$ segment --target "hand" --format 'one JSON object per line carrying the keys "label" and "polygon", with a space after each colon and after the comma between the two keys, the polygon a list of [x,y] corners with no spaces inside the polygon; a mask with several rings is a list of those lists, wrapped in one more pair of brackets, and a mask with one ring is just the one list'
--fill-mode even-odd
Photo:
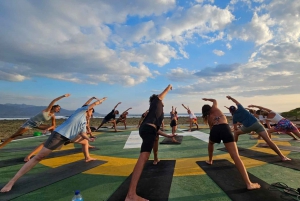
{"label": "hand", "polygon": [[172,138],[176,136],[175,134],[172,134],[167,136],[168,138]]}
{"label": "hand", "polygon": [[133,109],[131,107],[128,109]]}
{"label": "hand", "polygon": [[227,97],[230,101],[232,98],[231,96],[226,96],[226,99]]}
{"label": "hand", "polygon": [[170,90],[172,90],[172,85],[170,83],[169,86]]}
{"label": "hand", "polygon": [[64,97],[69,97],[71,95],[69,94],[65,94]]}
{"label": "hand", "polygon": [[95,138],[89,138],[88,142],[89,141],[90,142],[94,142],[95,140]]}
{"label": "hand", "polygon": [[203,98],[202,100],[207,101],[207,98]]}
{"label": "hand", "polygon": [[250,105],[247,107],[256,107],[254,105]]}
{"label": "hand", "polygon": [[120,104],[121,104],[121,102],[117,103]]}

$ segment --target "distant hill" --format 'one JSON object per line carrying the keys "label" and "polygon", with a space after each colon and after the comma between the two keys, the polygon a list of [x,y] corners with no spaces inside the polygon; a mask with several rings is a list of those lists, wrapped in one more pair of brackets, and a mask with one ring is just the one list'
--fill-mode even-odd
{"label": "distant hill", "polygon": [[[38,106],[22,104],[0,104],[0,118],[29,118],[35,115],[45,109],[48,106]],[[69,116],[74,113],[75,110],[68,110],[61,108],[60,112],[55,115],[58,116]],[[101,114],[95,112],[94,115],[97,116],[101,116]]]}

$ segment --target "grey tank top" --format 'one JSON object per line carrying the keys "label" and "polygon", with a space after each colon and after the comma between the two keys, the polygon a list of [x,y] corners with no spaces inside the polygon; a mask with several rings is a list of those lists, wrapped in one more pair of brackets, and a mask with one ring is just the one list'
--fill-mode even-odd
{"label": "grey tank top", "polygon": [[39,113],[33,117],[30,118],[30,120],[35,122],[39,124],[44,123],[42,122],[47,121],[51,119],[51,116],[49,116],[49,112],[45,112],[43,111]]}

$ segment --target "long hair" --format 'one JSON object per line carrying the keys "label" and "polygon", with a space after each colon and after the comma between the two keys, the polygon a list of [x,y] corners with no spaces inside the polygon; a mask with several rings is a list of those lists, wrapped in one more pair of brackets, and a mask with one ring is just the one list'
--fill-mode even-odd
{"label": "long hair", "polygon": [[266,110],[261,110],[261,114],[263,117],[267,117],[269,113],[270,112],[264,111]]}
{"label": "long hair", "polygon": [[61,106],[59,105],[53,105],[51,108],[52,111],[54,109]]}
{"label": "long hair", "polygon": [[203,104],[202,111],[202,117],[205,124],[208,124],[208,115],[210,114],[211,106],[207,104],[205,104],[204,106]]}

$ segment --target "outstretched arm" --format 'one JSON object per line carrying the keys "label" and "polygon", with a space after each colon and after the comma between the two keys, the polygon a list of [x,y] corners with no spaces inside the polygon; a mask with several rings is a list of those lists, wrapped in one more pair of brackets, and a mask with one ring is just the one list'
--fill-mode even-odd
{"label": "outstretched arm", "polygon": [[227,109],[229,109],[229,107],[225,106],[223,106]]}
{"label": "outstretched arm", "polygon": [[95,97],[93,97],[89,99],[84,105],[89,105],[93,99],[98,99]]}
{"label": "outstretched arm", "polygon": [[101,104],[103,102],[108,98],[106,97],[105,97],[101,99],[94,102],[95,103],[90,104],[88,109],[91,109],[97,105]]}
{"label": "outstretched arm", "polygon": [[213,107],[217,107],[217,101],[214,99],[203,98],[202,100],[207,101],[213,102],[212,108]]}
{"label": "outstretched arm", "polygon": [[183,104],[182,105],[186,110],[190,110]]}
{"label": "outstretched arm", "polygon": [[227,99],[228,97],[228,99],[233,101],[236,105],[241,104],[239,102],[230,96],[226,96]]}
{"label": "outstretched arm", "polygon": [[255,105],[250,105],[247,107],[254,107],[258,108],[262,110],[264,110],[268,112],[269,112],[273,111],[271,110],[270,109],[259,106]]}
{"label": "outstretched arm", "polygon": [[48,106],[48,107],[43,111],[48,112],[52,109],[52,107],[55,103],[56,102],[61,99],[65,97],[69,97],[70,95],[71,94],[66,94],[64,95],[63,95],[59,97],[56,98],[52,101],[51,102]]}
{"label": "outstretched arm", "polygon": [[129,110],[132,109],[131,107],[129,108],[123,112],[123,114]]}
{"label": "outstretched arm", "polygon": [[119,104],[121,104],[121,102],[120,102],[114,107],[114,111],[116,109]]}
{"label": "outstretched arm", "polygon": [[171,90],[172,90],[172,86],[170,83],[164,90],[161,94],[158,95],[158,98],[161,100],[163,100],[167,93]]}

